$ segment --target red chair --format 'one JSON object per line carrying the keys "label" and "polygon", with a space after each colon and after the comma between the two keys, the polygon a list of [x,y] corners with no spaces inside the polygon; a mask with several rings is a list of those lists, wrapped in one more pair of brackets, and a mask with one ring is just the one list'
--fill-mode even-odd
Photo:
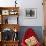
{"label": "red chair", "polygon": [[[25,40],[33,36],[37,39],[37,35],[36,34],[33,30],[34,29],[31,28],[27,29],[27,31],[25,33],[23,38],[22,39],[21,46],[27,46],[25,42]],[[41,46],[40,42],[37,40],[38,41],[36,45],[34,46]]]}

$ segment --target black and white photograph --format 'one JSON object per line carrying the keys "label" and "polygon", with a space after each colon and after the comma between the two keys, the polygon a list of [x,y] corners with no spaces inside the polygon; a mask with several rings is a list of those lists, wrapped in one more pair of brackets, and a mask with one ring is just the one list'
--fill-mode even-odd
{"label": "black and white photograph", "polygon": [[25,12],[26,14],[26,18],[36,18],[37,14],[37,9],[35,8],[26,8]]}

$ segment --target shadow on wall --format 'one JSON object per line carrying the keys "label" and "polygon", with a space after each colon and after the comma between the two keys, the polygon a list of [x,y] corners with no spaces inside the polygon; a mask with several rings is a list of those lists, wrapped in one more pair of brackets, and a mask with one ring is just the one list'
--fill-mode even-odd
{"label": "shadow on wall", "polygon": [[43,35],[42,31],[43,33],[42,26],[21,26],[20,28],[19,35],[20,43],[22,39],[25,32],[28,28],[31,28],[35,31],[40,42],[43,43],[43,36],[41,35]]}

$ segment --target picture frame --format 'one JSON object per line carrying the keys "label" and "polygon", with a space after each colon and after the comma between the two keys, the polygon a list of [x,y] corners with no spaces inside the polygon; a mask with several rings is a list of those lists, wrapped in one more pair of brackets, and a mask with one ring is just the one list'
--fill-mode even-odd
{"label": "picture frame", "polygon": [[10,10],[9,13],[11,15],[16,15],[18,12],[15,10]]}
{"label": "picture frame", "polygon": [[37,8],[26,8],[25,11],[25,17],[27,18],[36,19],[37,17]]}
{"label": "picture frame", "polygon": [[9,10],[2,10],[2,15],[9,15]]}

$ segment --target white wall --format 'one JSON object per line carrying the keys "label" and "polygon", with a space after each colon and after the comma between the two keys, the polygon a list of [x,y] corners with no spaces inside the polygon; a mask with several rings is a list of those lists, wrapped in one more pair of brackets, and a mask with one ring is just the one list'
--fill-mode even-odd
{"label": "white wall", "polygon": [[6,6],[4,7],[14,6],[15,5],[14,1],[16,0],[0,0],[0,6],[2,7]]}
{"label": "white wall", "polygon": [[[20,15],[19,18],[19,24],[22,26],[43,26],[43,11],[42,0],[17,0],[18,4],[19,8],[20,6],[19,15]],[[30,19],[32,18],[28,19],[26,18],[25,15],[25,9],[28,8],[36,8],[37,10],[37,18],[35,19]],[[6,0],[0,0],[0,6],[4,7],[5,5],[5,7],[8,6],[15,6],[15,5],[14,1],[16,0],[9,0],[10,1]]]}
{"label": "white wall", "polygon": [[[24,25],[29,26],[43,26],[43,9],[41,8],[43,8],[42,4],[42,0],[23,0],[25,1],[21,0],[20,5],[21,8],[19,9],[21,10],[20,13],[20,18],[21,18],[20,22],[23,27],[23,25],[26,26]],[[25,15],[25,8],[36,8],[37,10],[37,18],[35,19],[28,19],[24,17]]]}

